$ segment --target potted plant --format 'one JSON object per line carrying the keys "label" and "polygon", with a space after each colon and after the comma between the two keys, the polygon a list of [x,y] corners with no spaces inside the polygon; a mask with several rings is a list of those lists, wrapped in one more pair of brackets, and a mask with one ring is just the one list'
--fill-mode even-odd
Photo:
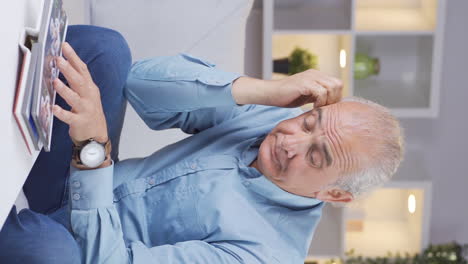
{"label": "potted plant", "polygon": [[318,69],[318,57],[314,54],[305,49],[300,48],[296,47],[287,58],[278,59],[274,60],[273,69],[274,73],[281,73],[291,75],[310,69]]}
{"label": "potted plant", "polygon": [[378,75],[380,71],[380,62],[378,58],[374,58],[362,53],[357,53],[355,56],[354,79],[365,79],[373,75]]}

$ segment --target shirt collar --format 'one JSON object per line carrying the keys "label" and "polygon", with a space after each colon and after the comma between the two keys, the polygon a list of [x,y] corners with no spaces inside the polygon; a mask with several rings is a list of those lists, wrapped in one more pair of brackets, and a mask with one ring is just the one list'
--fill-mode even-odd
{"label": "shirt collar", "polygon": [[303,210],[304,209],[310,209],[323,202],[322,201],[312,198],[296,195],[288,192],[282,189],[272,182],[258,171],[258,170],[249,166],[255,159],[258,154],[259,147],[265,136],[253,139],[248,146],[248,147],[242,154],[241,168],[244,172],[243,175],[245,178],[243,182],[244,186],[272,202],[279,205],[293,209]]}

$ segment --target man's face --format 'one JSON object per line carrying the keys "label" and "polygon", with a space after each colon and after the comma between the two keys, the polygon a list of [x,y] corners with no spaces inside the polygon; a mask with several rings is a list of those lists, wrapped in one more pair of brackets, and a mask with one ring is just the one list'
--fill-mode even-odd
{"label": "man's face", "polygon": [[360,158],[368,154],[364,143],[353,130],[353,113],[357,111],[366,111],[365,106],[355,103],[345,102],[335,104],[314,109],[294,118],[280,122],[267,136],[261,144],[257,161],[252,165],[278,186],[288,192],[303,196],[320,198],[323,187],[333,183],[342,175],[359,169],[364,161]]}

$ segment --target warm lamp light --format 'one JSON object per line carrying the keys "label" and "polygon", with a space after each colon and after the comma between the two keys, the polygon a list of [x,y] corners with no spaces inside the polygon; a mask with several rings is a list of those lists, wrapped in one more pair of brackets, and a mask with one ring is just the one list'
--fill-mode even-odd
{"label": "warm lamp light", "polygon": [[411,214],[415,213],[416,209],[416,199],[414,194],[410,194],[408,198],[408,210]]}
{"label": "warm lamp light", "polygon": [[345,68],[346,66],[346,51],[343,49],[341,49],[340,52],[340,66],[341,68]]}

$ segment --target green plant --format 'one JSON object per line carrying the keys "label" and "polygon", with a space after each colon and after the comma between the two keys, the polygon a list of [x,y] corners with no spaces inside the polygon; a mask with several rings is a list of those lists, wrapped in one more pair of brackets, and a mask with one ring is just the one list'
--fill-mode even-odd
{"label": "green plant", "polygon": [[328,264],[336,263],[337,264],[468,264],[467,258],[468,248],[468,244],[459,244],[455,242],[438,245],[431,245],[420,254],[411,255],[407,253],[403,254],[389,252],[385,257],[364,257],[356,254],[354,250],[347,251],[345,259],[331,259],[326,262]]}
{"label": "green plant", "polygon": [[424,251],[421,258],[427,261],[423,263],[434,264],[444,263],[457,264],[467,264],[468,262],[466,258],[468,251],[468,244],[461,245],[453,241],[452,243],[440,245],[431,245]]}
{"label": "green plant", "polygon": [[305,71],[306,70],[313,68],[311,69],[318,69],[318,57],[307,50],[302,48],[296,47],[291,53],[289,56],[289,70],[288,74],[290,75]]}

